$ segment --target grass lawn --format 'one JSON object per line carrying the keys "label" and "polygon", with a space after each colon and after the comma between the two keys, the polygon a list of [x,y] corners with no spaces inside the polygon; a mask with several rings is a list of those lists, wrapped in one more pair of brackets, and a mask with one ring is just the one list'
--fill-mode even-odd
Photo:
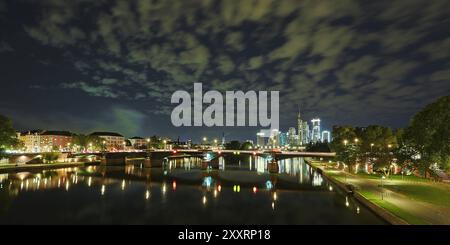
{"label": "grass lawn", "polygon": [[388,182],[385,186],[385,188],[405,195],[413,199],[434,204],[443,206],[450,207],[450,188],[446,188],[439,185],[416,185],[410,184],[390,185]]}
{"label": "grass lawn", "polygon": [[[405,176],[399,175],[389,175],[391,176],[387,177],[387,180],[399,180],[413,182],[432,182],[431,180],[412,175],[403,175]],[[380,179],[382,175],[378,174],[372,174],[362,173],[358,173],[357,176],[362,178],[373,179]]]}
{"label": "grass lawn", "polygon": [[416,225],[421,225],[430,224],[414,215],[410,213],[405,211],[397,206],[383,200],[381,200],[380,196],[368,191],[364,190],[357,191],[367,199],[373,203],[408,222],[408,223]]}
{"label": "grass lawn", "polygon": [[[404,195],[414,200],[421,201],[441,206],[450,207],[450,188],[448,185],[440,183],[435,183],[427,179],[414,176],[391,175],[385,180],[384,188]],[[406,221],[411,224],[429,224],[412,213],[407,212],[403,209],[385,200],[381,200],[379,193],[373,191],[372,188],[365,188],[363,184],[356,190],[362,195],[370,201]],[[382,176],[378,174],[367,174],[362,173],[355,175],[348,174],[347,179],[366,179],[373,183],[373,180],[379,180]],[[345,184],[345,175],[342,171],[330,169],[324,169],[327,175]],[[321,163],[313,162],[313,165],[317,166]]]}

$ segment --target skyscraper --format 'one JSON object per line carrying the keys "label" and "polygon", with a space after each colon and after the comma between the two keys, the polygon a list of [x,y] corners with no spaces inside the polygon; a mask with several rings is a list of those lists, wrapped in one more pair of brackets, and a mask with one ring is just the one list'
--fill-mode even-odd
{"label": "skyscraper", "polygon": [[288,144],[288,133],[280,133],[280,146],[284,146]]}
{"label": "skyscraper", "polygon": [[297,140],[295,136],[296,136],[296,131],[294,127],[290,127],[288,131],[288,143],[291,147],[292,146],[297,144]]}
{"label": "skyscraper", "polygon": [[299,109],[297,117],[297,124],[298,140],[297,145],[303,145],[304,132],[303,127],[303,122],[301,118],[300,109]]}
{"label": "skyscraper", "polygon": [[309,126],[307,122],[308,121],[303,121],[303,136],[304,134],[303,140],[303,144],[308,144],[310,141],[310,133]]}
{"label": "skyscraper", "polygon": [[315,143],[321,140],[320,120],[319,118],[315,118],[311,120],[312,124],[311,140],[314,144]]}
{"label": "skyscraper", "polygon": [[325,130],[323,131],[322,132],[321,141],[323,142],[327,142],[329,143],[331,139],[331,135],[330,131]]}
{"label": "skyscraper", "polygon": [[271,132],[270,141],[270,145],[274,147],[280,146],[280,131],[277,129],[273,129]]}
{"label": "skyscraper", "polygon": [[263,132],[259,132],[255,135],[257,135],[257,141],[256,139],[257,146],[261,147],[264,146],[265,146],[265,136],[264,138],[265,134]]}

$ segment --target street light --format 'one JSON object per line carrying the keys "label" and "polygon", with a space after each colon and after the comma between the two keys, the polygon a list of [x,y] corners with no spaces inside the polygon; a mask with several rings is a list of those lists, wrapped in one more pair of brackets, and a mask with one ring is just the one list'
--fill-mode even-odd
{"label": "street light", "polygon": [[356,143],[359,141],[356,137],[354,140],[355,144]]}
{"label": "street light", "polygon": [[345,146],[346,146],[348,142],[349,141],[345,139],[343,142]]}

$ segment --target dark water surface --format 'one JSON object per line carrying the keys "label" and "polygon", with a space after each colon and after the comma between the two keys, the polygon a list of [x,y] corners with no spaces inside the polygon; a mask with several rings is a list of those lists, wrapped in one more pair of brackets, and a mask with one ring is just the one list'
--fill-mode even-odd
{"label": "dark water surface", "polygon": [[105,167],[97,166],[4,174],[0,174],[0,224],[386,224],[359,203],[339,191],[305,163],[301,157],[279,161],[280,174],[268,174],[266,161],[259,157],[246,157],[220,159],[218,169],[202,170],[202,160],[186,158],[171,161],[163,168],[143,168],[140,163],[119,167]]}

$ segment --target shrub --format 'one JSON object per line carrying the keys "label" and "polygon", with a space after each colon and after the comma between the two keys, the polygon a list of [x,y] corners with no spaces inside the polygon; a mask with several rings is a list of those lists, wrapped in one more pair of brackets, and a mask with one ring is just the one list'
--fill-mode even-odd
{"label": "shrub", "polygon": [[49,153],[44,153],[42,156],[42,157],[44,161],[44,163],[54,163],[59,157],[59,153],[55,152],[47,152]]}

